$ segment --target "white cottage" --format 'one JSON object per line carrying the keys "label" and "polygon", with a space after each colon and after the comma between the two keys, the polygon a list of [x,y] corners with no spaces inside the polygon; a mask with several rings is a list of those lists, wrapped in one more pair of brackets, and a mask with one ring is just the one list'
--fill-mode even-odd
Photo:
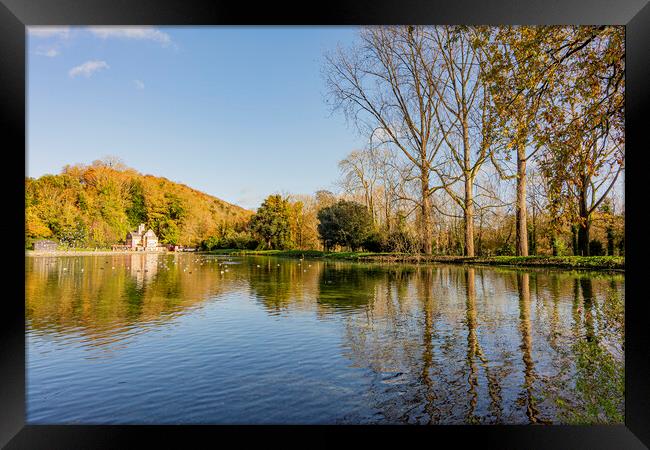
{"label": "white cottage", "polygon": [[150,229],[145,232],[145,225],[141,223],[136,231],[128,232],[126,236],[126,245],[129,250],[156,250],[158,245],[158,240],[156,234]]}

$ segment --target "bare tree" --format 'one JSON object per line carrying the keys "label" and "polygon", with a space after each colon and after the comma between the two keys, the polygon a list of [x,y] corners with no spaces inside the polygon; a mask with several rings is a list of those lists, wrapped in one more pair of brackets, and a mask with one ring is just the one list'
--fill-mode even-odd
{"label": "bare tree", "polygon": [[353,122],[362,133],[379,133],[385,144],[396,147],[408,160],[417,173],[420,194],[417,203],[419,208],[421,245],[426,254],[432,254],[431,213],[430,195],[442,187],[440,183],[432,186],[432,177],[436,175],[432,170],[433,162],[443,142],[435,117],[439,102],[439,97],[429,82],[433,77],[431,73],[437,56],[430,51],[423,27],[409,26],[365,27],[360,34],[360,44],[346,52],[340,48],[333,54],[326,55],[325,77],[333,108],[343,110],[347,118]]}
{"label": "bare tree", "polygon": [[344,191],[350,194],[354,194],[361,193],[365,205],[372,216],[373,222],[376,221],[375,200],[376,183],[378,178],[377,167],[377,163],[372,150],[355,150],[344,159],[339,162],[339,168],[342,173],[341,185]]}
{"label": "bare tree", "polygon": [[[463,212],[464,232],[464,252],[466,256],[474,256],[474,213],[475,209],[474,194],[474,183],[481,166],[489,159],[493,137],[494,120],[490,96],[481,78],[480,49],[471,42],[473,32],[462,27],[445,26],[432,28],[428,35],[434,50],[439,56],[438,65],[434,74],[437,78],[428,80],[439,97],[442,107],[434,111],[448,152],[451,169],[448,173],[440,172],[440,176],[445,180],[446,191]],[[463,182],[463,191],[459,196],[452,187],[453,183],[458,180]]]}
{"label": "bare tree", "polygon": [[113,155],[106,155],[100,160],[94,160],[92,163],[93,166],[99,166],[111,168],[115,170],[122,171],[128,169],[123,159],[117,156]]}

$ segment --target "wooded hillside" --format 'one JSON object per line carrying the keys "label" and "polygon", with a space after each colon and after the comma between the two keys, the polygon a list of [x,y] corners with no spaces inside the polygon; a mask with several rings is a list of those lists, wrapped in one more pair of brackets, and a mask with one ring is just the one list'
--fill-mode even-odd
{"label": "wooded hillside", "polygon": [[123,243],[127,232],[142,223],[156,232],[162,244],[196,245],[223,227],[236,228],[243,227],[253,212],[165,178],[142,174],[111,158],[86,165],[66,166],[59,175],[46,175],[36,179],[26,177],[26,247],[30,246],[35,239],[49,238],[74,247],[106,247],[118,243]]}

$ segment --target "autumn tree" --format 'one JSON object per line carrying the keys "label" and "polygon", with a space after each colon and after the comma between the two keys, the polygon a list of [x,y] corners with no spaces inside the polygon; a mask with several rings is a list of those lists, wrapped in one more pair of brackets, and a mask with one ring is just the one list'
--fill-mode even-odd
{"label": "autumn tree", "polygon": [[571,27],[568,32],[566,47],[571,49],[571,54],[563,59],[563,63],[558,70],[564,81],[559,88],[556,95],[546,101],[543,120],[538,139],[547,151],[539,161],[549,180],[554,197],[566,197],[574,207],[568,211],[577,230],[577,253],[586,256],[590,255],[590,231],[593,215],[611,192],[624,169],[624,31],[622,27]]}
{"label": "autumn tree", "polygon": [[291,240],[295,247],[301,249],[318,249],[320,246],[320,239],[317,230],[318,219],[317,221],[318,204],[315,197],[308,195],[291,195],[289,199],[291,232]]}
{"label": "autumn tree", "polygon": [[27,244],[34,239],[47,237],[72,246],[91,246],[106,247],[124,241],[127,231],[134,229],[140,223],[145,223],[157,233],[162,242],[196,245],[215,233],[219,224],[224,223],[233,226],[241,225],[252,215],[252,211],[248,211],[180,184],[158,177],[143,175],[128,167],[124,168],[99,161],[90,165],[77,164],[65,166],[60,174],[43,176],[37,179],[26,179],[25,187]]}
{"label": "autumn tree", "polygon": [[548,94],[548,87],[553,85],[558,68],[545,64],[553,57],[546,52],[551,27],[505,26],[497,28],[483,28],[482,33],[477,34],[476,40],[482,51],[483,76],[490,90],[495,111],[498,117],[497,125],[506,141],[505,149],[509,159],[511,153],[516,161],[516,251],[518,256],[528,256],[527,210],[526,206],[527,164],[539,148],[534,145],[534,129],[543,96]]}

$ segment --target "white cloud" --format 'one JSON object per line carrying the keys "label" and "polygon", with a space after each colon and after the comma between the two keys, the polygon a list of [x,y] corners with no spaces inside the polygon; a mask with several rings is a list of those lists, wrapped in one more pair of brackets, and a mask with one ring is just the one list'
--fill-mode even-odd
{"label": "white cloud", "polygon": [[156,42],[161,44],[164,46],[171,44],[171,37],[167,34],[153,27],[119,27],[112,26],[108,27],[89,27],[88,30],[95,36],[103,39],[116,38],[126,39],[147,40]]}
{"label": "white cloud", "polygon": [[57,56],[61,53],[58,49],[53,47],[54,48],[42,48],[36,51],[37,56],[38,55],[45,56],[52,58]]}
{"label": "white cloud", "polygon": [[83,75],[89,77],[95,72],[104,69],[108,69],[109,65],[104,61],[92,60],[84,63],[71,69],[69,72],[70,77],[74,77],[79,75]]}
{"label": "white cloud", "polygon": [[145,87],[145,83],[140,80],[133,80],[133,83],[136,89],[141,90],[143,90]]}
{"label": "white cloud", "polygon": [[70,35],[70,27],[63,27],[47,26],[42,27],[28,27],[27,30],[29,35],[31,36],[43,38],[52,37],[68,38]]}

